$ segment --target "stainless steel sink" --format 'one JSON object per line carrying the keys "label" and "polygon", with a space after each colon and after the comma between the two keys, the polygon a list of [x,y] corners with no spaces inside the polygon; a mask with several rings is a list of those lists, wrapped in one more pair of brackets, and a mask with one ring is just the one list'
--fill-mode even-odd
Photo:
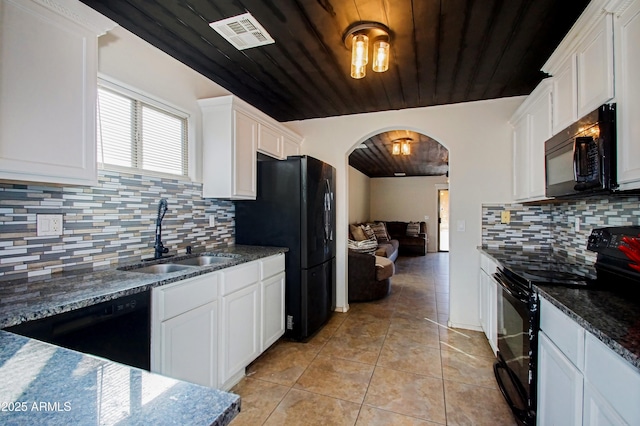
{"label": "stainless steel sink", "polygon": [[175,261],[175,264],[185,265],[200,266],[207,266],[209,265],[227,263],[234,259],[229,257],[215,256],[204,255]]}
{"label": "stainless steel sink", "polygon": [[172,263],[165,263],[161,264],[156,264],[127,270],[131,272],[136,272],[152,274],[164,274],[191,269],[194,267],[185,265]]}

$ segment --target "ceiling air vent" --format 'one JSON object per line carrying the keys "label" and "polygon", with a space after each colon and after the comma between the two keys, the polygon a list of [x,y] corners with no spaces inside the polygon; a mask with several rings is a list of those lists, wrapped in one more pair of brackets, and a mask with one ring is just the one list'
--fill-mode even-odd
{"label": "ceiling air vent", "polygon": [[245,13],[237,16],[210,23],[209,25],[225,39],[239,50],[242,50],[259,46],[275,43],[275,41],[255,18],[249,13]]}

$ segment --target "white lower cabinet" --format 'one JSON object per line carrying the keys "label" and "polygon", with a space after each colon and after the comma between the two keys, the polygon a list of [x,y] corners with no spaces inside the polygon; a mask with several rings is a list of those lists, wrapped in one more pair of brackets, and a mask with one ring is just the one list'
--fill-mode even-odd
{"label": "white lower cabinet", "polygon": [[559,310],[544,298],[540,298],[541,330],[539,334],[538,357],[538,392],[537,425],[589,425],[593,426],[614,425],[640,425],[640,372],[601,341]]}
{"label": "white lower cabinet", "polygon": [[262,326],[261,351],[265,350],[279,339],[285,332],[284,302],[285,292],[285,274],[282,272],[261,282],[262,298]]}
{"label": "white lower cabinet", "polygon": [[260,285],[257,281],[249,286],[226,296],[222,297],[222,323],[223,327],[221,347],[221,360],[220,379],[222,388],[227,389],[231,387],[244,376],[245,367],[260,354]]}
{"label": "white lower cabinet", "polygon": [[229,389],[244,376],[246,366],[284,334],[284,291],[285,275],[284,253],[154,288],[152,292],[151,345],[151,371],[206,386]]}
{"label": "white lower cabinet", "polygon": [[218,328],[219,316],[218,301],[219,273],[212,273],[158,287],[152,290],[151,371],[202,385],[214,387],[218,386]]}
{"label": "white lower cabinet", "polygon": [[203,385],[213,387],[217,386],[217,356],[218,302],[214,301],[160,323],[161,330],[160,334],[162,353],[160,372],[165,375]]}
{"label": "white lower cabinet", "polygon": [[479,296],[478,294],[480,321],[481,327],[485,334],[494,353],[497,354],[497,331],[498,327],[497,322],[497,283],[491,276],[496,270],[497,266],[494,261],[484,254],[481,254],[481,268],[479,274]]}
{"label": "white lower cabinet", "polygon": [[480,293],[479,297],[480,305],[480,315],[481,325],[484,332],[495,355],[497,352],[497,285],[493,278],[481,269],[480,274]]}
{"label": "white lower cabinet", "polygon": [[537,396],[538,400],[537,425],[552,425],[565,426],[582,424],[583,386],[583,375],[551,341],[544,332],[539,332],[538,359],[538,381]]}
{"label": "white lower cabinet", "polygon": [[[613,421],[617,419],[624,420],[613,424],[619,424],[640,425],[640,373],[619,355],[615,353],[601,341],[588,332],[585,341],[585,387],[589,386],[591,390],[590,411],[597,414],[588,424],[599,424],[596,419],[603,417]],[[585,413],[587,408],[587,401],[585,401]]]}
{"label": "white lower cabinet", "polygon": [[596,426],[614,426],[627,424],[595,389],[587,382],[585,382],[584,387],[583,425]]}

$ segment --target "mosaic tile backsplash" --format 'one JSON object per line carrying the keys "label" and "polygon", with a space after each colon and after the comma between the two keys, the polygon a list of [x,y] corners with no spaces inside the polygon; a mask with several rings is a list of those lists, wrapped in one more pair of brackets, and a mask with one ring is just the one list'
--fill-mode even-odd
{"label": "mosaic tile backsplash", "polygon": [[[536,247],[552,248],[556,251],[571,256],[575,256],[590,262],[595,262],[596,254],[586,250],[587,240],[592,229],[598,227],[640,225],[640,196],[630,196],[570,201],[554,204],[524,205],[520,204],[483,205],[482,230],[482,245],[495,248],[521,244]],[[511,221],[509,225],[501,223],[501,213],[504,209],[511,211]],[[575,229],[576,218],[580,223],[580,230]]]}
{"label": "mosaic tile backsplash", "polygon": [[[162,223],[162,239],[170,254],[184,253],[189,244],[195,251],[210,250],[235,244],[234,204],[230,201],[202,199],[202,184],[187,181],[137,175],[101,170],[97,187],[67,186],[47,186],[43,184],[20,184],[0,182],[0,279],[15,278],[47,274],[64,270],[106,267],[152,257],[158,204],[161,198],[167,198],[169,208]],[[37,237],[36,232],[36,214],[63,214],[63,235],[58,237]],[[209,218],[213,214],[215,218],[215,226],[209,226]]]}

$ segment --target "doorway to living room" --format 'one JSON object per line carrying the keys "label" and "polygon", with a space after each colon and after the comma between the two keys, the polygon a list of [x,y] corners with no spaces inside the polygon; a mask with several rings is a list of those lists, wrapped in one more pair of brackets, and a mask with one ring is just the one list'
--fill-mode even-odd
{"label": "doorway to living room", "polygon": [[438,221],[437,219],[438,226],[438,251],[443,252],[449,252],[449,190],[445,188],[438,188]]}

